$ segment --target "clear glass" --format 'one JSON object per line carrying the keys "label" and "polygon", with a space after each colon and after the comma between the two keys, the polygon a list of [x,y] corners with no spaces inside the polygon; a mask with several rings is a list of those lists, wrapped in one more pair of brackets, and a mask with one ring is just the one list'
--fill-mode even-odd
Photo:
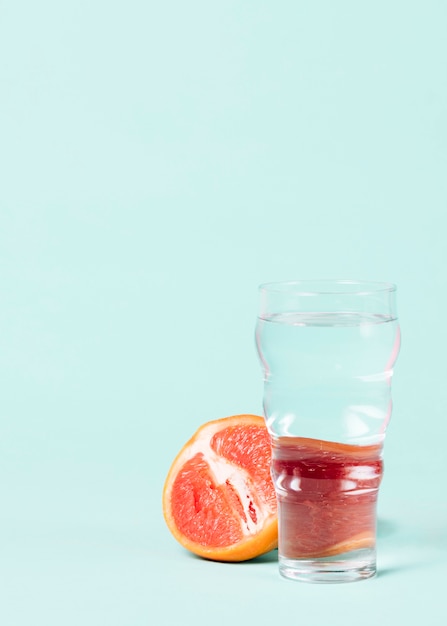
{"label": "clear glass", "polygon": [[264,374],[264,415],[272,440],[272,473],[278,501],[279,531],[279,573],[288,578],[312,582],[345,582],[367,578],[376,574],[376,503],[383,470],[382,453],[386,430],[392,411],[391,380],[400,345],[400,333],[396,310],[396,288],[394,284],[340,280],[305,280],[260,285],[261,304],[256,329],[256,343]]}

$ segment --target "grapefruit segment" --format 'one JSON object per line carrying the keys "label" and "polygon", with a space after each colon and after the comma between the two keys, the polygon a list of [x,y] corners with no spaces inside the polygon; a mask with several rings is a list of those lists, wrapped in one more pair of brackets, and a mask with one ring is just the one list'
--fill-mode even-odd
{"label": "grapefruit segment", "polygon": [[271,550],[277,546],[277,513],[275,492],[270,473],[271,453],[270,440],[263,417],[252,415],[238,415],[205,423],[185,445],[174,460],[166,479],[163,491],[163,513],[169,529],[182,546],[194,553],[205,558],[224,561],[241,561],[253,558]]}

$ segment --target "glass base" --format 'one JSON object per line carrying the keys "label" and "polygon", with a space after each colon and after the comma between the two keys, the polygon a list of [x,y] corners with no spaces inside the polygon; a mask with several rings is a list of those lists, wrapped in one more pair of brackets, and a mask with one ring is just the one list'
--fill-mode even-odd
{"label": "glass base", "polygon": [[373,577],[376,573],[376,554],[375,549],[361,549],[345,553],[330,557],[307,559],[292,559],[279,555],[279,570],[281,575],[286,578],[303,582],[322,583],[333,583],[352,582]]}

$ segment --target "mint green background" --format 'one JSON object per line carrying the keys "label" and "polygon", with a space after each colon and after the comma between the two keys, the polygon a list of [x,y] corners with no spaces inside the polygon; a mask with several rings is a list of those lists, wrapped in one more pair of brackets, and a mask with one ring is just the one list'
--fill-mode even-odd
{"label": "mint green background", "polygon": [[[447,6],[443,1],[312,2],[136,0],[1,0],[0,5],[0,523],[1,623],[7,626],[123,626],[228,623],[386,624],[441,620],[447,615],[444,595],[447,549],[446,460],[446,331],[442,320],[446,308],[447,110]],[[170,536],[161,517],[161,489],[169,466],[182,445],[204,421],[240,412],[261,412],[262,380],[253,340],[258,284],[271,279],[346,277],[397,282],[403,343],[394,381],[395,409],[386,444],[386,473],[380,495],[379,577],[356,585],[312,587],[280,579],[274,555],[240,566],[211,563],[189,556]]]}

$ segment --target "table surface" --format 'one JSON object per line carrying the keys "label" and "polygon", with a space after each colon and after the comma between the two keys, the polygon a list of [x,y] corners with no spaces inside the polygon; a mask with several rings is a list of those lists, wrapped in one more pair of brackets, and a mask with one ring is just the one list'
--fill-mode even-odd
{"label": "table surface", "polygon": [[[444,596],[447,552],[447,512],[443,462],[438,466],[427,457],[420,467],[392,459],[396,443],[391,435],[386,450],[389,460],[379,499],[378,550],[378,574],[375,578],[355,583],[325,585],[302,583],[283,579],[278,572],[276,551],[245,563],[227,564],[203,560],[185,551],[171,536],[162,518],[161,495],[165,467],[152,467],[139,475],[121,465],[119,470],[94,462],[58,463],[59,476],[51,463],[44,477],[41,460],[38,480],[16,469],[14,485],[3,490],[2,541],[2,623],[15,626],[31,623],[35,615],[38,624],[92,625],[105,624],[109,626],[184,623],[223,625],[229,623],[259,622],[291,618],[313,624],[356,624],[360,618],[364,625],[423,622],[441,623],[447,612]],[[429,481],[435,470],[443,470],[436,489]]]}

